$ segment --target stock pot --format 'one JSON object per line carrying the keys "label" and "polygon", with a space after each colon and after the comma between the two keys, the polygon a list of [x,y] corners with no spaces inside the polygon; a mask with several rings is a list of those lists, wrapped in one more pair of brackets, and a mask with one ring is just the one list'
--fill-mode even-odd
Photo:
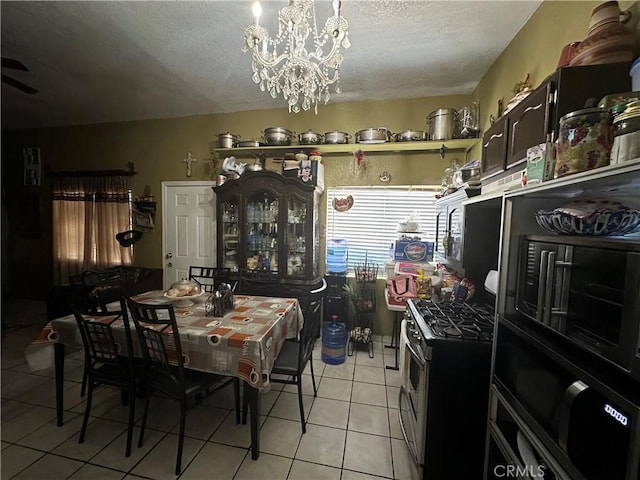
{"label": "stock pot", "polygon": [[312,132],[311,130],[307,132],[298,135],[299,143],[302,145],[314,145],[321,144],[323,140],[322,139],[322,135],[318,133]]}
{"label": "stock pot", "polygon": [[370,128],[358,131],[355,135],[355,141],[358,143],[384,143],[389,141],[390,137],[390,133],[388,129],[384,127],[380,127],[376,128]]}
{"label": "stock pot", "polygon": [[452,108],[444,108],[431,112],[427,117],[427,122],[429,126],[429,138],[432,140],[446,140],[453,139],[456,131],[456,122],[458,115],[457,110]]}
{"label": "stock pot", "polygon": [[290,145],[292,139],[293,133],[292,131],[282,127],[272,127],[264,130],[263,134],[266,145]]}
{"label": "stock pot", "polygon": [[419,130],[408,130],[394,134],[391,136],[395,137],[396,142],[417,141],[421,141],[428,140],[428,135],[425,131]]}
{"label": "stock pot", "polygon": [[345,144],[349,143],[349,139],[351,135],[345,132],[334,131],[330,132],[326,132],[324,135],[324,144]]}
{"label": "stock pot", "polygon": [[235,135],[228,132],[218,134],[218,139],[220,148],[234,148],[240,137],[239,135]]}

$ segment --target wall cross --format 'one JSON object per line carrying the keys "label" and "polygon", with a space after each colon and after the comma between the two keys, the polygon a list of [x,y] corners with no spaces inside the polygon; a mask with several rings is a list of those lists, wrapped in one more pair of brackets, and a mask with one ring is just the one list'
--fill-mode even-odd
{"label": "wall cross", "polygon": [[191,177],[192,173],[192,162],[197,162],[198,160],[194,158],[192,158],[192,156],[191,152],[188,152],[188,154],[187,158],[186,158],[181,161],[186,164],[186,175],[187,177]]}

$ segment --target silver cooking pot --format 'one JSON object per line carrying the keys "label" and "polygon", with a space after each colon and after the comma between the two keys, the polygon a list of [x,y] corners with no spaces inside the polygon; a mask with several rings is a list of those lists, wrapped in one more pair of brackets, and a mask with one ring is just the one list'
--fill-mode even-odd
{"label": "silver cooking pot", "polygon": [[264,130],[263,134],[266,145],[291,145],[292,137],[294,133],[292,131],[282,127],[272,127]]}
{"label": "silver cooking pot", "polygon": [[326,132],[324,135],[324,144],[345,144],[349,143],[349,138],[351,138],[351,135],[345,132],[334,131],[330,132]]}
{"label": "silver cooking pot", "polygon": [[432,112],[426,117],[429,128],[429,138],[432,140],[446,140],[453,139],[456,134],[456,127],[458,115],[458,110],[451,108],[444,108]]}
{"label": "silver cooking pot", "polygon": [[220,148],[234,148],[240,137],[239,135],[235,135],[228,132],[218,134],[218,139]]}
{"label": "silver cooking pot", "polygon": [[384,143],[390,141],[390,133],[388,129],[384,127],[379,127],[377,128],[370,128],[358,131],[355,135],[355,141],[358,143]]}
{"label": "silver cooking pot", "polygon": [[298,135],[299,143],[302,145],[316,145],[322,143],[323,139],[321,134],[310,131],[306,132]]}
{"label": "silver cooking pot", "polygon": [[428,135],[425,131],[417,130],[408,130],[393,134],[393,137],[395,137],[396,142],[419,141],[423,141],[428,140]]}

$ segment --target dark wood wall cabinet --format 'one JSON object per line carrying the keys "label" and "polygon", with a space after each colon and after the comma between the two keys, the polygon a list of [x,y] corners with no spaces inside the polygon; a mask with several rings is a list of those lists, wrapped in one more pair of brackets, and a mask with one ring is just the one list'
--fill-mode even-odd
{"label": "dark wood wall cabinet", "polygon": [[631,85],[628,63],[617,63],[560,68],[544,80],[541,85],[514,108],[498,120],[483,136],[482,151],[482,176],[483,180],[526,162],[527,148],[546,142],[554,142],[558,137],[559,119],[568,113],[584,108],[590,100],[596,104],[607,94],[630,91]]}
{"label": "dark wood wall cabinet", "polygon": [[[230,269],[232,280],[240,281],[239,293],[272,294],[287,297],[305,298],[309,291],[321,282],[318,266],[319,246],[319,191],[295,178],[287,178],[273,171],[245,172],[240,178],[215,187],[217,207],[217,266]],[[257,290],[244,293],[242,280],[247,280],[246,284],[259,285],[263,279],[264,292]]]}
{"label": "dark wood wall cabinet", "polygon": [[477,286],[476,291],[479,297],[484,295],[482,287],[488,271],[497,269],[501,219],[501,197],[478,196],[479,189],[461,189],[436,201],[436,222],[435,259],[444,263],[451,269],[468,278]]}

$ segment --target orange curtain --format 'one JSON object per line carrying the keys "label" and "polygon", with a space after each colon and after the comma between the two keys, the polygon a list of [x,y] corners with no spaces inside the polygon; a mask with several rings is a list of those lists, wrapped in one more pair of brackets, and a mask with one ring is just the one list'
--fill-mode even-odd
{"label": "orange curtain", "polygon": [[54,261],[54,283],[59,284],[68,283],[69,276],[78,274],[86,270],[95,270],[120,265],[129,265],[132,261],[132,247],[121,247],[115,237],[116,233],[131,229],[129,176],[98,176],[96,177],[61,177],[55,179],[53,193],[53,239]]}

